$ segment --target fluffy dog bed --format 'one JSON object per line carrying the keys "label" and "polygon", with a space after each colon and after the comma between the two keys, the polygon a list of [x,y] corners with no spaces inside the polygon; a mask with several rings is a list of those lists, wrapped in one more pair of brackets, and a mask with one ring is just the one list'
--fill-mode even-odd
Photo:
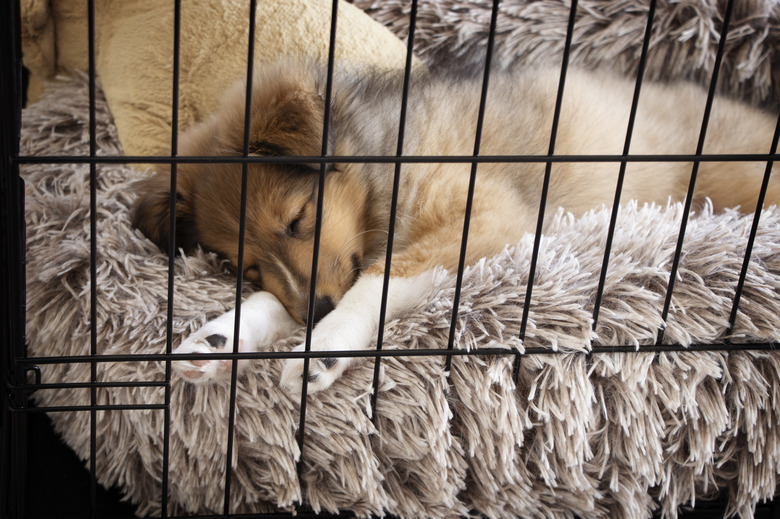
{"label": "fluffy dog bed", "polygon": [[[465,273],[455,347],[459,349],[544,347],[570,353],[523,357],[518,381],[512,379],[512,357],[455,357],[448,379],[441,358],[388,358],[374,424],[369,417],[372,362],[365,361],[331,389],[309,398],[302,477],[296,474],[298,402],[278,387],[280,360],[258,361],[238,382],[232,498],[234,512],[290,508],[300,499],[317,510],[351,510],[361,515],[390,513],[402,517],[450,517],[476,510],[491,517],[526,516],[646,517],[659,506],[672,517],[680,504],[725,490],[731,511],[748,515],[757,501],[773,497],[780,460],[780,358],[774,353],[582,354],[591,344],[642,344],[654,340],[681,213],[681,207],[627,207],[621,212],[598,330],[591,332],[590,315],[609,212],[601,209],[576,220],[559,214],[542,246],[526,344],[517,341],[532,238],[470,268]],[[31,356],[85,355],[89,351],[89,298],[88,167],[71,165],[27,166],[28,339]],[[98,345],[100,354],[164,352],[167,258],[129,225],[130,182],[141,174],[119,164],[98,168]],[[705,343],[726,340],[727,317],[751,219],[732,212],[715,215],[705,211],[691,220],[666,336],[668,342]],[[227,435],[228,385],[194,386],[174,377],[171,384],[170,512],[221,512]],[[163,415],[158,409],[98,412],[98,480],[122,488],[143,514],[159,514]],[[779,339],[780,212],[773,208],[765,212],[733,337],[737,342]],[[83,77],[60,82],[49,96],[25,112],[24,154],[87,153],[87,107]],[[177,258],[174,303],[174,346],[189,332],[233,305],[234,282],[212,255]],[[452,293],[452,278],[442,277],[441,290],[411,318],[387,324],[385,349],[443,348],[446,342]],[[152,361],[99,364],[98,379],[107,382],[164,380],[163,364]],[[89,413],[52,413],[57,430],[83,459],[89,454]],[[162,388],[117,387],[98,391],[100,404],[162,404]],[[88,390],[58,389],[35,393],[40,406],[88,405]],[[43,382],[89,381],[88,364],[42,365]],[[99,154],[115,155],[121,152],[104,102],[98,105]],[[296,341],[285,341],[273,349],[288,350]]]}
{"label": "fluffy dog bed", "polygon": [[[309,398],[303,453],[297,448],[299,402],[278,387],[281,360],[258,360],[238,381],[232,476],[231,513],[289,510],[300,500],[314,509],[407,517],[449,517],[481,513],[491,517],[647,517],[657,508],[674,518],[680,505],[721,493],[728,499],[728,512],[749,516],[756,503],[774,496],[780,462],[780,358],[773,352],[584,354],[594,344],[647,344],[655,338],[682,209],[677,206],[622,208],[598,328],[592,333],[590,320],[610,212],[597,210],[576,220],[559,213],[543,240],[525,345],[517,340],[531,249],[531,237],[470,269],[465,273],[455,344],[457,349],[542,347],[559,353],[523,356],[518,380],[512,377],[512,357],[457,356],[447,377],[443,357],[388,357],[375,420],[369,416],[372,363],[366,360],[330,389]],[[780,210],[765,210],[735,329],[727,336],[727,319],[752,219],[733,212],[697,214],[691,221],[664,340],[681,344],[780,340]],[[27,241],[27,333],[30,356],[86,355],[89,351],[89,200],[88,167],[64,164],[25,166]],[[129,225],[130,182],[143,174],[121,164],[97,168],[98,348],[100,354],[160,353],[165,351],[168,259]],[[171,385],[169,512],[174,514],[222,513],[229,386],[193,386],[174,376]],[[160,515],[164,412],[144,409],[97,412],[97,472],[100,483],[121,487],[142,515]],[[77,76],[57,83],[47,97],[25,111],[22,153],[35,155],[88,153],[86,80]],[[176,259],[173,332],[174,348],[188,333],[233,306],[234,281],[215,257],[202,253]],[[442,276],[440,290],[411,318],[387,324],[384,349],[445,348],[453,293],[451,276]],[[100,382],[164,381],[163,363],[139,361],[98,364]],[[58,412],[51,415],[59,434],[85,460],[89,455],[89,412]],[[99,389],[97,402],[108,405],[163,404],[162,388],[122,386]],[[42,389],[34,395],[39,406],[89,405],[88,389]],[[43,382],[82,382],[90,380],[89,364],[42,364]],[[121,156],[122,151],[102,97],[98,106],[98,153]],[[275,345],[273,350],[286,351],[298,342],[295,338]],[[295,463],[304,460],[300,478]]]}
{"label": "fluffy dog bed", "polygon": [[[726,2],[717,0],[657,1],[646,77],[654,79],[682,78],[707,84],[712,74]],[[777,107],[779,82],[777,49],[780,44],[780,5],[772,0],[739,0],[734,5],[720,81],[722,90],[757,104]],[[419,0],[414,48],[430,68],[482,70],[493,0]],[[573,63],[584,67],[605,66],[635,76],[651,0],[579,0],[571,58]],[[499,5],[494,61],[499,68],[518,67],[560,61],[570,10],[570,2],[529,0],[502,0]],[[405,41],[408,35],[410,2],[406,0],[353,0],[354,3]]]}

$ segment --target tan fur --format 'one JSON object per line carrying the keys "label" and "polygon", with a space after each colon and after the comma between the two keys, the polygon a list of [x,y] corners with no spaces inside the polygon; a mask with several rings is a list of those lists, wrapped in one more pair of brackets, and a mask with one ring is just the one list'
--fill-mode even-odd
{"label": "tan fur", "polygon": [[[244,275],[278,297],[293,317],[304,322],[307,312],[317,196],[318,164],[249,165]],[[330,166],[326,176],[316,294],[321,307],[318,318],[339,302],[359,274],[382,274],[394,165],[345,163]],[[438,266],[453,270],[457,266],[471,164],[413,163],[402,165],[391,276],[410,277]],[[285,63],[260,70],[254,78],[249,152],[259,155],[319,156],[321,152],[325,85],[323,70],[304,64]],[[496,253],[535,229],[545,165],[541,163],[479,163],[466,260],[468,264]],[[495,75],[491,79],[480,154],[485,155],[546,155],[559,76],[556,70],[536,70],[512,75]],[[190,248],[198,243],[225,256],[237,266],[241,166],[233,164],[182,164],[178,166],[177,247]],[[340,71],[335,79],[328,149],[335,156],[396,154],[401,86],[401,76],[352,76]],[[569,70],[555,154],[622,154],[634,83],[604,74]],[[481,81],[472,80],[441,80],[420,75],[412,79],[404,148],[404,155],[472,155]],[[696,150],[706,94],[692,85],[644,84],[631,147],[631,154],[692,154]],[[552,209],[562,206],[576,214],[601,205],[612,205],[619,164],[613,163],[563,163],[553,164],[547,206]],[[704,147],[704,153],[768,153],[775,118],[736,102],[717,98]],[[239,84],[228,93],[220,111],[182,136],[179,155],[241,155],[243,150],[244,86]],[[716,208],[740,206],[748,212],[754,209],[765,163],[701,163],[694,203],[712,197]],[[684,198],[693,165],[679,162],[629,163],[621,201],[664,202]],[[141,184],[134,223],[163,248],[167,248],[169,175],[164,171]],[[767,203],[780,202],[780,182],[771,182]]]}

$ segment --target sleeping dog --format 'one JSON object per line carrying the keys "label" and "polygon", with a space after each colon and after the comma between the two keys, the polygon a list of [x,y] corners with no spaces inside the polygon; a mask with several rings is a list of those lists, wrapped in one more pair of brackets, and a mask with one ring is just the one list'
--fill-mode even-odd
{"label": "sleeping dog", "polygon": [[[239,351],[256,351],[275,340],[292,334],[307,319],[309,304],[313,305],[312,349],[325,351],[367,349],[378,331],[394,164],[346,162],[327,165],[323,193],[318,192],[320,164],[273,163],[249,165],[243,277],[262,289],[242,303]],[[403,316],[428,299],[440,269],[454,270],[458,263],[471,164],[423,162],[401,165],[386,319]],[[323,147],[326,77],[325,69],[308,63],[284,62],[261,67],[253,79],[248,153],[263,156],[320,156]],[[329,153],[337,156],[394,156],[397,152],[403,74],[344,70],[335,72],[328,135]],[[545,166],[538,162],[495,162],[478,164],[465,263],[496,254],[536,228]],[[540,69],[491,76],[485,108],[480,155],[545,155],[548,151],[560,71]],[[176,249],[190,250],[200,244],[238,266],[241,169],[240,164],[179,164],[176,198]],[[481,80],[438,78],[419,72],[412,75],[403,148],[404,156],[470,155],[474,152]],[[558,154],[622,154],[635,84],[609,74],[569,70],[554,150]],[[643,84],[631,146],[631,154],[693,154],[696,149],[707,94],[691,84]],[[552,166],[546,206],[577,213],[613,203],[619,164],[561,162]],[[775,121],[770,115],[728,99],[717,98],[704,142],[704,153],[768,153]],[[228,91],[219,110],[180,137],[180,156],[241,156],[244,152],[245,84],[238,84]],[[765,166],[760,163],[719,163],[702,161],[693,206],[709,197],[715,206],[754,210]],[[691,175],[690,162],[629,162],[622,192],[622,201],[661,202],[684,199]],[[140,183],[133,223],[164,250],[169,242],[170,172],[163,169]],[[232,351],[235,313],[229,312],[188,336],[176,353]],[[309,391],[327,389],[357,358],[320,358],[310,363]],[[230,360],[202,360],[175,362],[176,370],[193,382],[209,381],[231,372]],[[323,200],[315,301],[309,301],[318,196]],[[281,383],[293,390],[300,389],[303,359],[286,360]],[[767,203],[780,202],[780,182],[774,181],[767,192]]]}

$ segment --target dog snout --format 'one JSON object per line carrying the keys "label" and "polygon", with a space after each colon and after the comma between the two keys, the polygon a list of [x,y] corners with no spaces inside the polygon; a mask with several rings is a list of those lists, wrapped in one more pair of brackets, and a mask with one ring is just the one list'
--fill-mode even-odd
{"label": "dog snout", "polygon": [[324,297],[318,297],[315,299],[314,312],[314,324],[318,323],[323,317],[332,311],[335,307],[331,298],[326,296]]}

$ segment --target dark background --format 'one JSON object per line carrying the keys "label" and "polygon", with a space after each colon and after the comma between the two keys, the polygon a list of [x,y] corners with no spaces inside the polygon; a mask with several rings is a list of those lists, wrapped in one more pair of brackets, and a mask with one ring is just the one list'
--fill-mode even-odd
{"label": "dark background", "polygon": [[[46,519],[55,518],[76,518],[89,517],[90,478],[85,464],[81,462],[71,449],[62,442],[54,431],[48,417],[42,413],[28,413],[28,459],[26,485],[26,512],[25,517]],[[98,485],[96,497],[97,508],[95,516],[116,519],[133,518],[135,509],[131,504],[121,501],[122,495],[118,489],[106,490]],[[683,510],[679,517],[683,519],[699,519],[723,517],[722,508],[723,502],[697,502],[696,510]],[[772,503],[758,505],[754,518],[759,519],[780,519],[780,507],[775,508]]]}

